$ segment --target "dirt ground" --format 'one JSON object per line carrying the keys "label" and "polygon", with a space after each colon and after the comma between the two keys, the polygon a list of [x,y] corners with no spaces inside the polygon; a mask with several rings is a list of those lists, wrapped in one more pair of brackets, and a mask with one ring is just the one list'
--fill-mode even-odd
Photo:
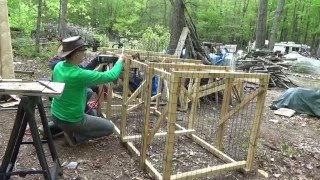
{"label": "dirt ground", "polygon": [[[255,166],[260,169],[266,171],[269,175],[269,179],[320,179],[320,119],[301,114],[297,114],[290,118],[283,117],[275,115],[269,107],[272,101],[277,99],[286,89],[273,88],[268,90],[263,122],[261,125],[261,134],[258,149],[255,160]],[[136,180],[151,179],[149,175],[139,169],[139,164],[137,159],[122,145],[117,136],[113,135],[108,137],[88,142],[76,147],[69,147],[63,138],[56,139],[55,142],[60,161],[63,165],[63,175],[60,179],[107,179],[119,179],[123,180],[130,179]],[[2,159],[10,135],[10,131],[13,125],[16,110],[0,110],[0,159]],[[34,148],[30,145],[21,147],[18,159],[16,164],[17,168],[38,168],[39,164],[36,158]],[[25,61],[21,63],[16,63],[16,70],[34,70],[36,74],[35,78],[44,77],[50,77],[50,71],[47,67],[47,62]],[[78,166],[74,169],[68,169],[67,164],[71,162],[77,162]],[[42,176],[27,176],[26,179],[42,179]],[[300,81],[298,85],[309,87],[311,85],[306,85],[302,82],[310,82],[307,80]],[[24,139],[32,139],[27,134]],[[48,105],[49,103],[46,99],[44,104]],[[14,177],[11,179],[20,179],[20,177]],[[46,113],[49,118],[50,113]],[[241,178],[231,178],[235,180]]]}

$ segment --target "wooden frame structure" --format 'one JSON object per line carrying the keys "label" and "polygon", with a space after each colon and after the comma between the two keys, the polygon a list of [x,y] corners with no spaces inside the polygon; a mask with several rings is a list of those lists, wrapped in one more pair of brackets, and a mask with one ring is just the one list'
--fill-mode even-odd
{"label": "wooden frame structure", "polygon": [[[116,127],[116,131],[131,152],[139,157],[141,168],[145,169],[157,179],[187,179],[219,174],[224,172],[242,169],[249,170],[253,170],[253,164],[254,156],[257,146],[258,135],[264,108],[264,104],[269,78],[269,74],[254,74],[231,72],[228,67],[207,66],[196,63],[192,60],[183,60],[173,57],[168,56],[162,57],[158,57],[150,55],[145,56],[147,59],[152,57],[153,63],[146,60],[142,62],[134,59],[128,59],[125,65],[124,72],[121,117],[120,128]],[[242,109],[254,99],[256,99],[256,108],[249,138],[250,138],[247,153],[247,158],[240,161],[236,161],[223,151],[223,143],[227,120]],[[224,164],[204,168],[188,172],[173,174],[172,165],[173,167],[174,146],[176,135],[185,136],[221,160],[225,162]],[[216,141],[216,144],[210,144],[196,134],[195,124],[197,123],[196,116],[200,97],[217,92],[223,90],[223,99]],[[163,163],[163,172],[159,172],[147,158],[147,150],[154,139],[163,137],[166,137],[165,152]],[[127,130],[127,120],[129,112],[143,106],[146,112],[142,126],[142,132],[139,134],[128,135]],[[130,68],[137,68],[144,71],[144,78],[138,89],[129,94],[129,74]],[[183,101],[187,104],[191,104],[190,111],[188,122],[186,127],[181,126],[177,121],[178,103],[180,98],[180,106],[183,106]],[[244,98],[241,91],[244,82],[253,81],[259,84],[258,90]],[[158,93],[151,97],[151,90],[152,78],[155,76],[159,77],[163,83],[158,84]],[[232,94],[240,94],[240,100],[236,107],[230,110],[228,106],[231,100]],[[209,80],[208,84],[202,85],[200,83],[203,78],[210,79],[224,79],[223,84],[217,84]],[[166,97],[168,102],[161,112],[159,109],[159,101],[162,96]],[[167,128],[166,132],[159,132],[160,126],[164,120],[167,124]],[[156,122],[150,127],[150,115],[155,115],[158,117]],[[110,100],[106,105],[107,109],[114,109],[120,105],[112,105]],[[186,78],[190,79],[188,89],[185,88],[184,83]],[[135,145],[135,142],[141,143],[140,151]],[[151,108],[151,101],[155,100],[155,106]],[[237,93],[232,91],[239,86]],[[164,86],[165,92],[159,90]],[[133,101],[140,95],[139,100]],[[111,112],[107,112],[108,117]]]}

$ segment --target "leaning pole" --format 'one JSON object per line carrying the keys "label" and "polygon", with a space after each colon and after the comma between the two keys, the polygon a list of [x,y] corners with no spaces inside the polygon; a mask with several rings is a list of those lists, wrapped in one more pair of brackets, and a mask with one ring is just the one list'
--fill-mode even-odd
{"label": "leaning pole", "polygon": [[0,10],[1,8],[0,15],[0,76],[3,78],[14,78],[14,73],[13,58],[11,41],[10,28],[9,29],[8,13],[7,0],[0,0]]}

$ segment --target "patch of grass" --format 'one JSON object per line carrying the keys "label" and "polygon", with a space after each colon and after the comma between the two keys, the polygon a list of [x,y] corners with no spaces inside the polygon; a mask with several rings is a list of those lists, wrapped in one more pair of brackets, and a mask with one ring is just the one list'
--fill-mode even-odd
{"label": "patch of grass", "polygon": [[286,156],[292,157],[293,155],[297,153],[297,152],[294,147],[291,146],[288,142],[282,141],[280,144],[280,149],[282,154]]}
{"label": "patch of grass", "polygon": [[[242,132],[240,136],[235,137],[235,140],[237,144],[239,144],[241,149],[245,151],[247,151],[249,147],[250,144],[251,132],[252,131],[249,130]],[[258,138],[257,143],[257,150],[258,152],[261,147],[262,143],[261,144],[261,140],[262,139]]]}

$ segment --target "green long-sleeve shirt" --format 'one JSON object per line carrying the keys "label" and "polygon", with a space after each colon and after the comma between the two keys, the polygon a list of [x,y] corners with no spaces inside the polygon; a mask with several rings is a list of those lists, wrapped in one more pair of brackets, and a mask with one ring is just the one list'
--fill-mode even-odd
{"label": "green long-sleeve shirt", "polygon": [[88,86],[93,85],[99,84],[106,83],[116,80],[119,76],[123,67],[122,62],[118,61],[111,70],[103,72],[82,69],[75,65],[69,63],[65,61],[61,61],[54,67],[52,82],[61,82],[65,83],[65,87],[63,92],[61,96],[53,98],[51,108],[51,112],[53,115],[61,120],[73,123],[78,122],[82,120],[84,116],[84,112],[86,104],[86,90]]}

